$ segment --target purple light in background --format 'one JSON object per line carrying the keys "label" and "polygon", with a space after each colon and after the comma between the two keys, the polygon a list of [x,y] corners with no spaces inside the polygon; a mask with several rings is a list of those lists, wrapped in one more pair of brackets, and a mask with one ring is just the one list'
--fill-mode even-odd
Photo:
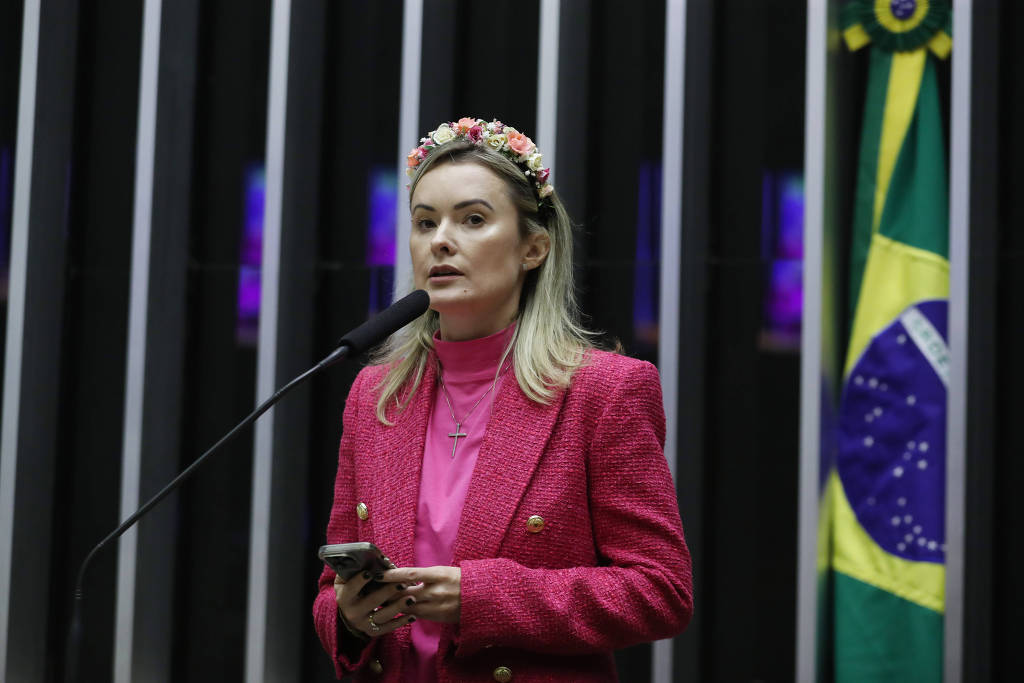
{"label": "purple light in background", "polygon": [[795,350],[799,348],[803,301],[802,273],[803,263],[803,231],[804,201],[802,173],[790,171],[766,171],[763,178],[762,193],[762,256],[767,268],[767,279],[765,288],[761,337],[763,346],[779,349]]}
{"label": "purple light in background", "polygon": [[799,335],[801,324],[803,298],[802,285],[802,268],[803,264],[801,260],[779,259],[772,264],[769,283],[768,320],[773,330],[781,333]]}
{"label": "purple light in background", "polygon": [[390,304],[394,285],[394,272],[396,248],[396,213],[398,197],[397,173],[394,166],[381,165],[371,168],[368,178],[367,212],[368,218],[365,263],[369,270],[369,314],[373,314],[385,308]]}
{"label": "purple light in background", "polygon": [[369,176],[368,199],[368,212],[369,220],[367,237],[366,266],[395,266],[396,230],[396,213],[398,188],[397,175],[393,166],[377,166],[372,169]]}
{"label": "purple light in background", "polygon": [[245,174],[244,197],[244,221],[240,243],[239,274],[237,297],[236,341],[241,345],[253,346],[257,344],[261,294],[261,276],[265,190],[265,172],[263,164],[254,164],[248,168]]}
{"label": "purple light in background", "polygon": [[633,314],[634,338],[638,351],[652,351],[657,348],[658,338],[659,273],[658,269],[660,257],[661,162],[645,162],[638,169],[637,217],[633,298]]}
{"label": "purple light in background", "polygon": [[802,174],[796,173],[788,173],[780,177],[778,184],[778,242],[775,255],[779,258],[803,260],[804,187]]}

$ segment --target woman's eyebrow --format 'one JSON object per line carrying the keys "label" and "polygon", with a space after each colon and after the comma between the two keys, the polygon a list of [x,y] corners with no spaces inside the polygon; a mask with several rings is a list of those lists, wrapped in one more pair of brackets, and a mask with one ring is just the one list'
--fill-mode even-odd
{"label": "woman's eyebrow", "polygon": [[427,211],[435,211],[435,209],[434,208],[430,206],[425,204],[420,203],[416,205],[411,209],[414,211],[417,209],[421,208]]}
{"label": "woman's eyebrow", "polygon": [[490,203],[483,199],[469,199],[455,204],[453,208],[457,210],[478,203],[486,206],[489,210],[494,211],[494,210]]}

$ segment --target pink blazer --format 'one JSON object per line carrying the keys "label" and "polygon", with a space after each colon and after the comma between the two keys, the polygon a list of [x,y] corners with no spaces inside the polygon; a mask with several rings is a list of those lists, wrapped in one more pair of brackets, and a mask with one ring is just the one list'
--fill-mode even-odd
{"label": "pink blazer", "polygon": [[[528,399],[511,376],[504,381],[495,402],[460,521],[452,563],[462,568],[460,624],[446,625],[439,645],[438,676],[440,681],[616,681],[611,650],[675,635],[684,629],[692,614],[691,564],[678,511],[676,495],[663,452],[665,424],[658,373],[652,364],[596,350],[574,377],[570,388],[545,407]],[[372,541],[399,566],[413,566],[413,537],[426,429],[436,386],[436,373],[429,362],[420,389],[392,428],[381,425],[375,416],[376,386],[384,371],[380,366],[363,369],[353,385],[345,409],[333,506],[327,530],[327,543]],[[338,621],[331,570],[324,569],[313,609],[315,628],[340,677],[352,673],[357,681],[400,681],[403,654],[411,644],[407,627],[372,641],[354,662],[341,653],[339,639],[351,638]],[[358,503],[366,504],[366,520],[356,514]]]}

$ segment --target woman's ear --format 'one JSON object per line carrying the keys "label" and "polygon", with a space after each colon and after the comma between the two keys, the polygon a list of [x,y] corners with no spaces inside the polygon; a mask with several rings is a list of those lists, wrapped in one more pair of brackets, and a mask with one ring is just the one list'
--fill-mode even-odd
{"label": "woman's ear", "polygon": [[550,250],[550,238],[547,232],[536,232],[528,234],[525,240],[525,247],[522,260],[522,266],[524,271],[534,269],[540,266],[546,258]]}

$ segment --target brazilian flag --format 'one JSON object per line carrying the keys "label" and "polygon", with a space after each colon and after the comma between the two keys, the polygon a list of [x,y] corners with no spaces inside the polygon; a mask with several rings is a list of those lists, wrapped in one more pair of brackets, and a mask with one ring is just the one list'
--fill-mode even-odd
{"label": "brazilian flag", "polygon": [[949,357],[947,343],[948,275],[948,188],[945,140],[935,62],[951,52],[949,4],[935,0],[853,0],[842,7],[843,35],[851,50],[869,46],[869,70],[856,189],[851,258],[851,329],[839,412],[836,467],[829,475],[826,497],[832,534],[829,562],[833,579],[834,672],[821,672],[839,682],[940,681],[942,676],[945,563],[945,431]]}

